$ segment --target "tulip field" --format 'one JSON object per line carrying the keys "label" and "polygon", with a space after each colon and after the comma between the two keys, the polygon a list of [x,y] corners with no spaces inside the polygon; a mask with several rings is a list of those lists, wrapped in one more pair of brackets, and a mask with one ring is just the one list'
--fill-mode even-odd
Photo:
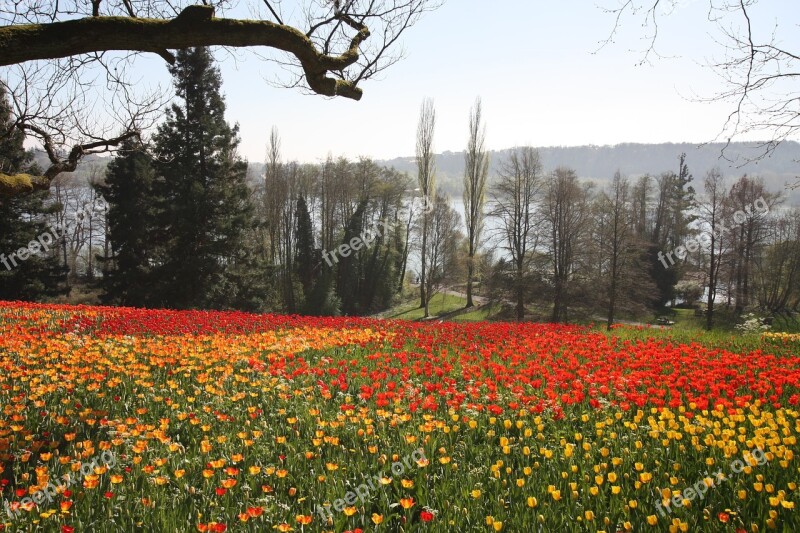
{"label": "tulip field", "polygon": [[700,531],[719,532],[800,531],[800,449],[800,339],[796,336],[739,336],[713,343],[695,339],[676,340],[657,330],[625,328],[609,333],[586,326],[492,323],[429,323],[191,311],[181,312],[0,302],[0,531],[107,532],[319,532],[460,532],[483,531],[540,532]]}

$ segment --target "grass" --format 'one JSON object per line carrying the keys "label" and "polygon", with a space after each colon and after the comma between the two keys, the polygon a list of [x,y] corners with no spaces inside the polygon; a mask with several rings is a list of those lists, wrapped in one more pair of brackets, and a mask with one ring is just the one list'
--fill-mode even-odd
{"label": "grass", "polygon": [[463,314],[453,318],[453,321],[458,322],[473,322],[490,320],[501,311],[501,306],[497,305],[488,305],[486,306],[467,313]]}
{"label": "grass", "polygon": [[[706,325],[706,316],[695,316],[693,309],[683,309],[675,308],[669,313],[664,314],[676,323],[672,328],[676,330],[704,330]],[[730,332],[735,331],[735,326],[737,323],[737,319],[734,313],[724,308],[715,309],[714,316],[714,325],[716,330]]]}
{"label": "grass", "polygon": [[[429,305],[429,310],[430,316],[435,317],[443,315],[463,308],[466,304],[466,300],[460,297],[441,293],[433,296]],[[381,316],[384,318],[401,319],[410,320],[418,320],[424,317],[424,310],[420,307],[418,299],[399,305]],[[484,318],[475,320],[486,320]]]}
{"label": "grass", "polygon": [[[695,316],[693,309],[673,309],[671,314],[665,313],[675,324],[672,328],[676,330],[705,330],[706,320],[705,316]],[[724,332],[737,332],[735,326],[741,321],[732,310],[722,306],[715,308],[714,315],[714,330]],[[800,332],[800,322],[783,316],[774,317],[771,331],[792,333]]]}
{"label": "grass", "polygon": [[649,343],[653,341],[660,343],[698,345],[725,350],[736,353],[748,353],[760,351],[777,355],[792,357],[797,355],[798,347],[796,343],[769,342],[762,338],[761,333],[746,333],[735,331],[714,330],[710,332],[699,328],[653,327],[619,326],[608,332],[604,325],[597,325],[596,330],[610,336],[620,339],[640,343]]}
{"label": "grass", "polygon": [[699,343],[708,346],[719,348],[731,349],[735,346],[744,351],[753,351],[762,345],[759,334],[733,334],[727,331],[713,331],[709,332],[701,329],[696,329],[669,327],[648,327],[624,326],[616,327],[610,332],[606,332],[605,325],[600,325],[597,329],[615,337],[625,340],[636,340],[645,341],[649,339],[665,340],[683,344]]}

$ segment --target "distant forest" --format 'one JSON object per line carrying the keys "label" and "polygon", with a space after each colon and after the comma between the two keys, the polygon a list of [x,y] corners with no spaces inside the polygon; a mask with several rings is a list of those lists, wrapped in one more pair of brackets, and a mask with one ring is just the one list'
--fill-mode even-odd
{"label": "distant forest", "polygon": [[[745,174],[762,178],[769,189],[782,190],[787,184],[800,183],[800,142],[788,141],[778,146],[769,157],[749,162],[763,152],[756,143],[732,143],[726,147],[723,142],[701,145],[686,143],[639,144],[627,143],[610,146],[537,147],[543,167],[552,169],[561,166],[572,167],[580,178],[601,183],[610,181],[618,170],[624,175],[635,177],[647,174],[656,175],[668,169],[677,169],[678,155],[685,152],[687,161],[692,168],[703,169],[718,167],[726,178],[735,179]],[[436,155],[437,184],[448,194],[455,198],[462,196],[464,160],[464,152],[446,151]],[[78,178],[89,177],[93,171],[102,175],[110,158],[90,157],[85,159],[75,174]],[[381,166],[392,167],[413,177],[417,171],[414,156],[375,161]],[[514,148],[490,151],[489,181],[498,174],[501,163],[506,160]],[[250,176],[263,175],[264,162],[249,162]],[[800,189],[786,192],[792,203],[800,201]],[[35,156],[41,167],[47,165],[46,155],[39,151]]]}

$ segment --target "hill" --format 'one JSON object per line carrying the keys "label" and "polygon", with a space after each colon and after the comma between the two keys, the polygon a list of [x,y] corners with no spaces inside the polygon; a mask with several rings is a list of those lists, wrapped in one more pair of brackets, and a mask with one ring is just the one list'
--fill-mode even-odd
{"label": "hill", "polygon": [[[670,170],[677,171],[679,154],[686,153],[690,170],[698,181],[713,167],[718,166],[727,177],[734,179],[744,174],[762,176],[772,190],[782,190],[787,183],[797,183],[800,172],[800,142],[788,141],[778,146],[772,154],[759,160],[751,161],[761,153],[754,143],[733,143],[726,147],[723,143],[700,145],[685,143],[644,144],[628,143],[610,146],[538,147],[545,170],[551,170],[559,166],[568,166],[576,170],[580,177],[601,183],[611,179],[617,170],[631,177],[647,174],[656,175]],[[438,183],[448,193],[454,196],[461,196],[464,153],[447,151],[438,155],[436,159]],[[379,163],[407,172],[412,176],[416,176],[416,164],[413,156],[393,158]],[[491,151],[490,178],[497,175],[512,149]]]}

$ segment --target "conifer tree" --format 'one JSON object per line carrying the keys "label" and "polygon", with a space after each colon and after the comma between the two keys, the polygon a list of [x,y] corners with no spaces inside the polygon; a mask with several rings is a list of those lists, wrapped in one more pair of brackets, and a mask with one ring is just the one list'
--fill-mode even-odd
{"label": "conifer tree", "polygon": [[[0,300],[40,300],[53,297],[64,292],[66,272],[60,267],[55,253],[60,235],[58,230],[47,226],[44,216],[59,206],[45,207],[46,190],[28,195],[12,197],[0,196],[0,266]],[[11,113],[4,89],[0,84],[0,173],[13,174],[25,171],[36,173],[36,169],[31,167],[31,154],[26,152],[23,147],[24,135],[18,130],[12,130]]]}
{"label": "conifer tree", "polygon": [[296,205],[295,218],[296,216],[296,252],[295,267],[298,277],[303,288],[305,298],[308,299],[313,286],[316,272],[318,272],[320,265],[320,258],[314,246],[313,228],[311,219],[306,202],[303,196],[299,196]]}
{"label": "conifer tree", "polygon": [[[342,254],[337,266],[337,291],[342,305],[341,310],[344,315],[357,315],[362,312],[359,302],[359,293],[362,277],[362,267],[359,255],[352,248],[347,255]],[[360,235],[364,228],[364,216],[368,204],[368,200],[361,200],[349,220],[341,243],[349,247],[352,240]]]}
{"label": "conifer tree", "polygon": [[127,141],[122,145],[120,153],[108,166],[105,183],[95,186],[109,206],[107,217],[109,256],[100,258],[104,265],[102,285],[104,293],[102,299],[104,303],[118,304],[141,307],[151,305],[156,299],[152,283],[152,270],[158,251],[154,189],[155,176],[150,155],[131,141]]}
{"label": "conifer tree", "polygon": [[156,191],[159,213],[159,225],[165,236],[165,244],[154,280],[161,298],[161,305],[179,308],[236,308],[243,302],[254,305],[254,295],[249,292],[250,266],[256,255],[248,253],[245,232],[253,226],[253,211],[246,182],[247,164],[237,154],[238,126],[230,127],[224,119],[225,105],[221,92],[221,77],[207,48],[193,48],[177,52],[175,65],[170,68],[181,105],[173,104],[154,138],[155,166],[157,172]]}

